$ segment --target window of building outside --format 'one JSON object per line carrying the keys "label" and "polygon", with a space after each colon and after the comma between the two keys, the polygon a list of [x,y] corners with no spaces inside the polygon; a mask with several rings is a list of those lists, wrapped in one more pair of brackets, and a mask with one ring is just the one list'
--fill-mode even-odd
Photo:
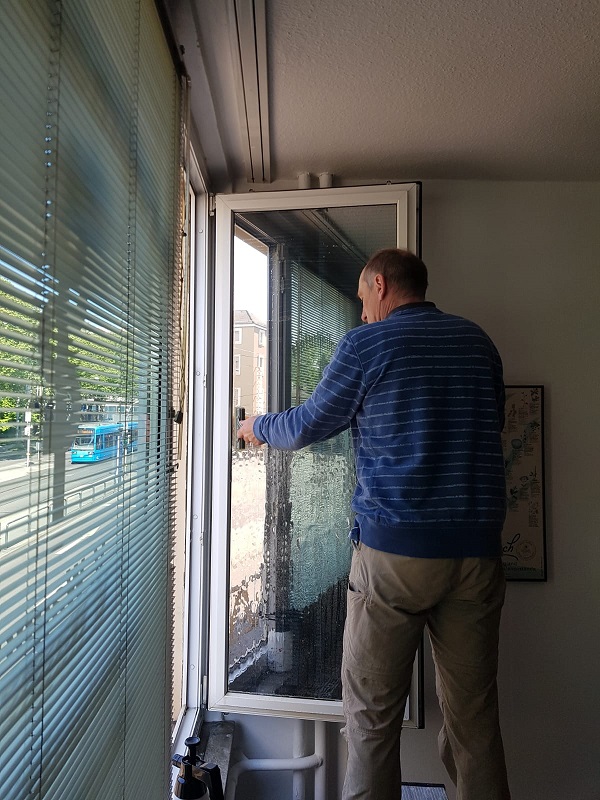
{"label": "window of building outside", "polygon": [[242,340],[242,332],[241,328],[236,327],[234,330],[234,342],[237,344],[241,344]]}

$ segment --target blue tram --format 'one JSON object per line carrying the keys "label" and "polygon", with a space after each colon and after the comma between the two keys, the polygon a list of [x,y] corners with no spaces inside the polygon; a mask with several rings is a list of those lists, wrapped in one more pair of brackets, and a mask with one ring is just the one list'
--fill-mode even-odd
{"label": "blue tram", "polygon": [[112,423],[82,424],[78,425],[78,432],[71,446],[71,463],[91,463],[116,457],[119,451],[129,453],[137,449],[138,431],[138,422],[130,422],[126,424]]}

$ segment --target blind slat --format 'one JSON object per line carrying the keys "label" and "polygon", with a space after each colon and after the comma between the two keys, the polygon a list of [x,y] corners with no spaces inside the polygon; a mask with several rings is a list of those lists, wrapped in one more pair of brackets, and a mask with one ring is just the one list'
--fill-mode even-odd
{"label": "blind slat", "polygon": [[[170,438],[172,297],[178,269],[175,256],[179,225],[179,83],[153,0],[123,3],[112,0],[51,0],[44,4],[8,4],[0,32],[0,103],[8,112],[0,147],[0,493],[0,572],[4,602],[0,609],[0,691],[7,700],[0,723],[0,795],[7,800],[28,796],[62,800],[73,782],[73,760],[85,753],[77,767],[78,797],[133,799],[128,774],[144,782],[137,765],[141,740],[151,763],[143,790],[149,800],[161,800],[169,769],[170,695],[170,542],[173,514]],[[74,439],[90,442],[90,463],[71,463]]]}

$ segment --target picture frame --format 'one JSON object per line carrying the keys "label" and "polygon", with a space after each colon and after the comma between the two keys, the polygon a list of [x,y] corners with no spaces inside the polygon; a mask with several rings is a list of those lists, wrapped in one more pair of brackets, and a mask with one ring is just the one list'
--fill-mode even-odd
{"label": "picture frame", "polygon": [[507,512],[502,535],[502,558],[506,579],[513,581],[547,581],[544,446],[544,385],[506,385],[505,422],[502,438],[506,474]]}

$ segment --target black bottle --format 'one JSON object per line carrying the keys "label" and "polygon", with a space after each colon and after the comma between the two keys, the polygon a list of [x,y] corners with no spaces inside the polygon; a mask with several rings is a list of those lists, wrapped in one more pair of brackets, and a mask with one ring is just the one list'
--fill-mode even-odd
{"label": "black bottle", "polygon": [[182,761],[179,775],[177,777],[174,788],[174,797],[183,800],[201,800],[209,798],[208,789],[205,783],[193,775],[193,767],[194,765],[189,757],[184,757]]}
{"label": "black bottle", "polygon": [[181,768],[174,787],[174,797],[183,800],[223,800],[223,790],[219,767],[213,763],[203,763],[197,754],[197,748],[200,743],[199,737],[190,737],[185,740],[185,744],[189,751],[187,756],[183,757],[177,754],[173,755],[172,764]]}

